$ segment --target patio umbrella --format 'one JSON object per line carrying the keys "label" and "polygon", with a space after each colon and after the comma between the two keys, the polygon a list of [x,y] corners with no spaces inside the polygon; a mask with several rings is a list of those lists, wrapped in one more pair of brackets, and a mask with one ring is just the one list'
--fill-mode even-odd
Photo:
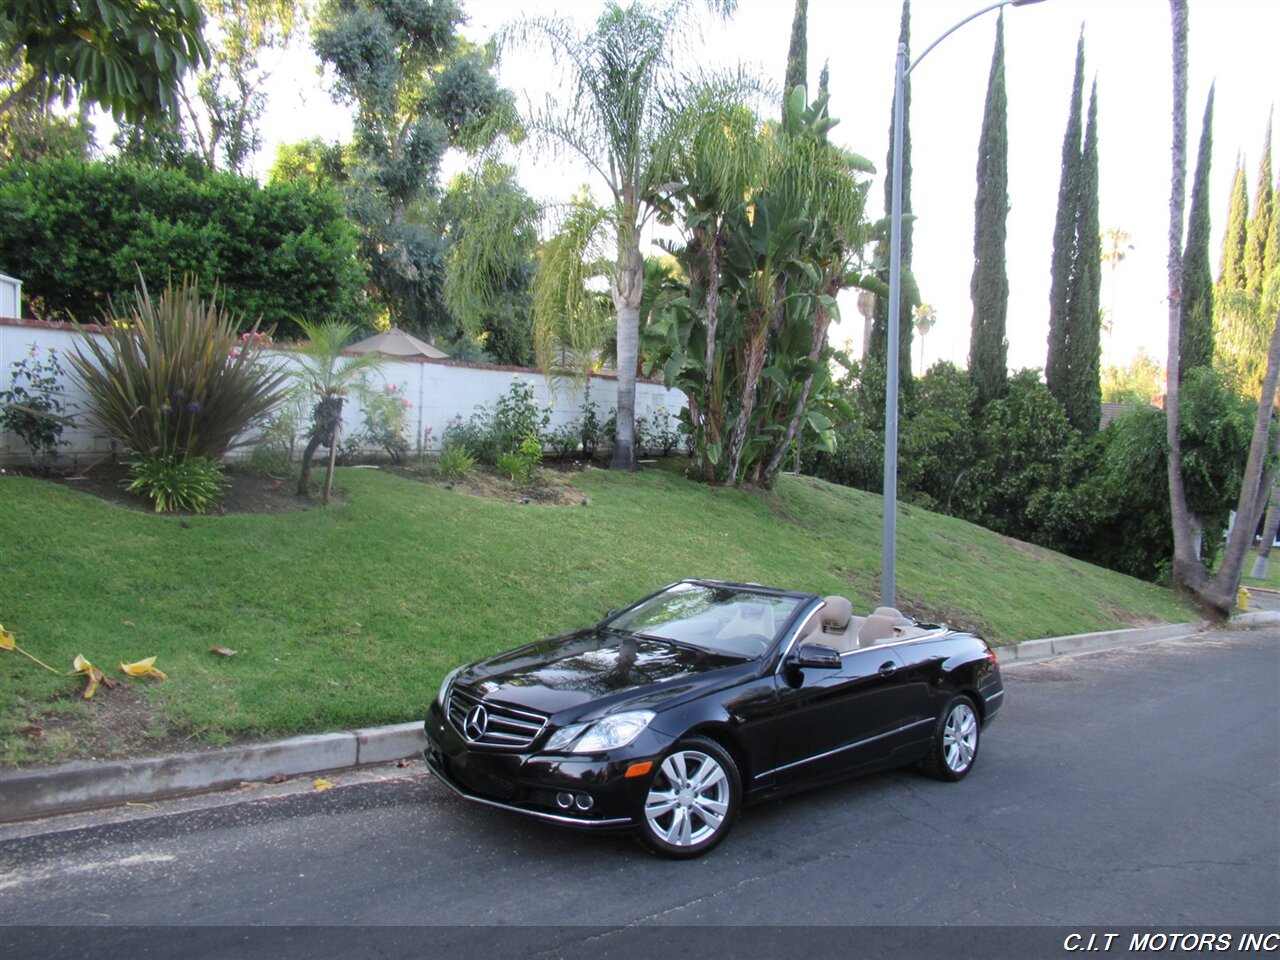
{"label": "patio umbrella", "polygon": [[363,353],[377,352],[384,355],[400,357],[423,356],[434,359],[443,359],[448,357],[447,353],[405,332],[393,325],[390,329],[376,334],[347,348],[350,352]]}

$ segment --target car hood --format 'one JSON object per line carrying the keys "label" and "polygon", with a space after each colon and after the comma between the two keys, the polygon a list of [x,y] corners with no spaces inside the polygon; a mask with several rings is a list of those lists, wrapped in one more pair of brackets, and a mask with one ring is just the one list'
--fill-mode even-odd
{"label": "car hood", "polygon": [[634,708],[652,707],[706,686],[714,672],[749,662],[742,659],[621,634],[593,627],[575,633],[540,641],[462,668],[453,685],[481,697],[535,710],[550,715],[572,710],[572,715],[559,718],[564,722],[589,719],[624,705]]}

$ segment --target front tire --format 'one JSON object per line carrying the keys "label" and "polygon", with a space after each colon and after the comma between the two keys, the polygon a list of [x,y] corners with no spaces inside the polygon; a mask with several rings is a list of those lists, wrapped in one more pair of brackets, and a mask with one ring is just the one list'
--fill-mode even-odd
{"label": "front tire", "polygon": [[691,737],[677,743],[663,759],[651,782],[640,816],[641,836],[646,845],[659,855],[682,859],[697,857],[711,850],[728,834],[738,813],[741,796],[740,774],[731,755],[715,741],[701,737]]}
{"label": "front tire", "polygon": [[958,781],[967,775],[976,761],[980,736],[980,723],[976,707],[972,699],[965,695],[957,695],[947,706],[940,717],[929,753],[921,765],[926,774],[937,779],[950,782]]}

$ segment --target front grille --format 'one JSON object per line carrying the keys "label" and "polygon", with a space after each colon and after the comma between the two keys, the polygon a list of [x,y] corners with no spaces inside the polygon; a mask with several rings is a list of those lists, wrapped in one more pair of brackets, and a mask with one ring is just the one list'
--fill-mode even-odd
{"label": "front grille", "polygon": [[[471,744],[496,748],[517,750],[529,748],[545,727],[547,719],[544,715],[496,703],[485,701],[461,690],[452,690],[449,695],[448,716],[450,723]],[[483,735],[473,739],[467,732],[466,720],[471,711],[480,704],[484,707],[487,718]]]}

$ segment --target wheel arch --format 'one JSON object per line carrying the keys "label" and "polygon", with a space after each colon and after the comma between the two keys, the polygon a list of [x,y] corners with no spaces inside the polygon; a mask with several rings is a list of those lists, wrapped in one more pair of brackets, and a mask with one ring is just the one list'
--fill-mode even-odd
{"label": "wheel arch", "polygon": [[728,724],[721,722],[707,721],[693,727],[686,732],[681,739],[693,736],[703,737],[714,741],[729,753],[738,769],[739,778],[744,792],[751,781],[751,770],[748,754],[733,728]]}

